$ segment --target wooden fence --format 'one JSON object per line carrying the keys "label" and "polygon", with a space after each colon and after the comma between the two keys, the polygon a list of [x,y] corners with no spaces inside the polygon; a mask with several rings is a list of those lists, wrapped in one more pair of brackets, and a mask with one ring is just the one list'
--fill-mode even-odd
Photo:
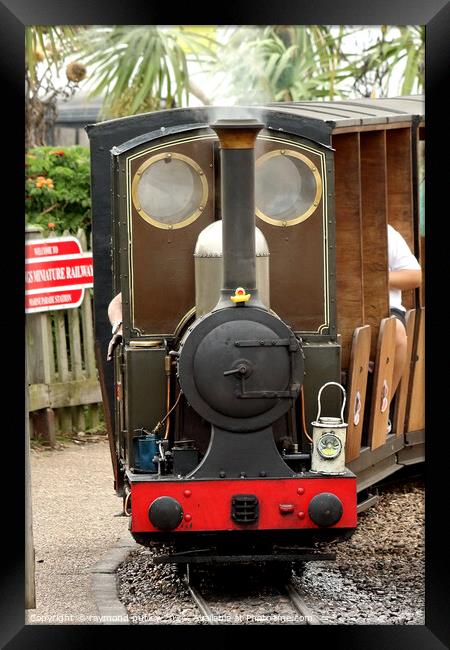
{"label": "wooden fence", "polygon": [[[28,408],[30,416],[30,432],[32,437],[43,437],[53,446],[57,434],[68,434],[98,429],[102,417],[101,394],[95,359],[93,327],[92,290],[88,289],[85,293],[83,302],[79,308],[31,314],[26,315],[26,352],[27,362]],[[42,236],[38,228],[27,228],[26,239],[34,239]],[[88,250],[85,231],[79,230],[77,236],[84,251]]]}

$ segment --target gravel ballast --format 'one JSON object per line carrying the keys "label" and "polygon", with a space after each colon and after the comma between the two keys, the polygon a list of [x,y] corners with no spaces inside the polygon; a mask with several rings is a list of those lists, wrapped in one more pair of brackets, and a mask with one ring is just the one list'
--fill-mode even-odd
{"label": "gravel ballast", "polygon": [[[360,515],[357,530],[348,541],[330,544],[325,550],[337,551],[336,562],[308,562],[302,575],[293,575],[294,585],[312,611],[326,624],[424,624],[424,485],[422,479],[381,488],[378,504]],[[174,565],[153,565],[153,556],[168,549],[138,547],[117,570],[119,597],[126,607],[132,624],[202,624],[206,622],[193,602],[186,586]],[[201,592],[211,605],[219,624],[286,624],[299,622],[285,594],[259,574],[253,583],[251,577],[243,577],[242,572],[233,568],[227,574],[212,574],[202,582]]]}
{"label": "gravel ballast", "polygon": [[424,486],[422,481],[415,481],[409,485],[405,484],[383,490],[377,505],[359,517],[359,526],[350,540],[334,546],[337,553],[337,563],[308,563],[302,578],[294,578],[294,584],[301,590],[306,602],[324,622],[340,624],[406,624],[423,625],[425,608],[424,597]]}

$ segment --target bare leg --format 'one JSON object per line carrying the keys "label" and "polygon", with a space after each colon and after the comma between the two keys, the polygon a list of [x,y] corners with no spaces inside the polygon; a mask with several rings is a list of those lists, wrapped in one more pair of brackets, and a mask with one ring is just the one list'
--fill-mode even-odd
{"label": "bare leg", "polygon": [[402,375],[404,371],[407,359],[407,337],[405,328],[402,322],[398,319],[396,319],[396,338],[395,355],[393,377],[392,381],[391,402],[397,389]]}

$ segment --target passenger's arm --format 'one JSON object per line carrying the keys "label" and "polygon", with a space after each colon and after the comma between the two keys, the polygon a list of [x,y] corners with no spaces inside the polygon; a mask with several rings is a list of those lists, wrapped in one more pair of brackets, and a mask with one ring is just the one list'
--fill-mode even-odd
{"label": "passenger's arm", "polygon": [[389,272],[389,288],[394,289],[407,290],[417,288],[421,286],[422,278],[422,273],[421,269],[402,269]]}

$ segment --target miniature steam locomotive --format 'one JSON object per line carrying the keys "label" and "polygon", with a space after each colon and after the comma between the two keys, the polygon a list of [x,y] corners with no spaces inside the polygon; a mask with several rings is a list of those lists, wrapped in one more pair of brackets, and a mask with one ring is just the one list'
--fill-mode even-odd
{"label": "miniature steam locomotive", "polygon": [[[369,486],[365,472],[377,463],[363,459],[365,449],[389,459],[381,450],[406,447],[404,430],[378,442],[370,427],[385,427],[386,415],[372,417],[369,398],[366,402],[367,418],[359,416],[367,389],[370,345],[362,366],[363,390],[352,378],[351,330],[366,325],[381,333],[388,319],[387,292],[377,310],[372,307],[378,291],[366,286],[368,312],[345,313],[343,333],[339,332],[339,252],[340,237],[336,222],[337,204],[351,216],[351,177],[359,162],[349,158],[347,179],[342,172],[341,152],[335,155],[335,142],[340,140],[350,153],[356,132],[362,167],[371,147],[375,152],[381,130],[365,129],[363,117],[372,105],[307,104],[167,110],[88,126],[91,141],[94,251],[94,292],[99,365],[117,494],[122,497],[132,533],[139,542],[171,541],[178,553],[170,561],[198,556],[247,558],[251,548],[252,557],[302,559],[313,540],[351,534],[357,523],[357,493]],[[112,364],[104,364],[110,331],[106,310],[110,299],[121,291],[123,310],[123,341]],[[351,446],[359,446],[354,471],[346,467],[346,425],[340,387],[343,380],[349,394],[346,417],[351,422]],[[327,114],[334,111],[342,120],[346,110],[359,115],[358,129],[342,126],[342,136]],[[420,117],[381,122],[389,128],[418,133]],[[353,276],[360,251],[344,247],[349,268],[340,275],[341,281]],[[378,367],[382,360],[374,343],[376,369],[372,390],[377,391]],[[352,238],[350,221],[342,225],[344,236]],[[383,241],[378,258],[385,261],[387,243]],[[358,395],[358,418],[353,417],[356,391]],[[398,116],[402,111],[389,108],[385,115]],[[385,278],[387,264],[378,271]]]}

